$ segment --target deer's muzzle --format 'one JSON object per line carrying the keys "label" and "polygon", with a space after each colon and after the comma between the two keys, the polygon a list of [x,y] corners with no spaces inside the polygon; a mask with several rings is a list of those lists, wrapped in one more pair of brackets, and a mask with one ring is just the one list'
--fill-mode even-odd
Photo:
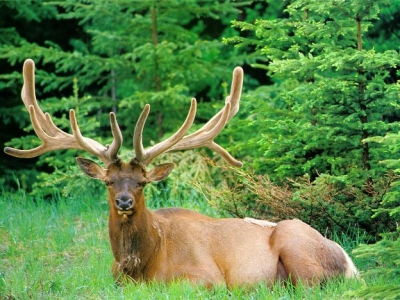
{"label": "deer's muzzle", "polygon": [[123,212],[132,210],[134,207],[134,200],[128,195],[121,195],[115,199],[115,206],[118,210]]}

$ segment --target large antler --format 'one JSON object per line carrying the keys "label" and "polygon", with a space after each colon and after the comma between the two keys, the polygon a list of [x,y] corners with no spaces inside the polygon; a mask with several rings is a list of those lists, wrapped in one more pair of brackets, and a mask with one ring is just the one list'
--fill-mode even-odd
{"label": "large antler", "polygon": [[140,162],[146,165],[152,161],[156,157],[162,153],[166,152],[196,148],[201,147],[207,147],[221,155],[229,164],[237,167],[241,167],[242,163],[234,158],[221,146],[214,142],[214,138],[220,133],[227,123],[239,110],[239,103],[242,89],[243,79],[243,72],[242,68],[238,67],[234,71],[230,95],[226,98],[224,107],[200,129],[188,136],[184,136],[191,126],[195,117],[196,109],[196,100],[192,98],[192,103],[186,120],[180,129],[172,136],[168,139],[145,150],[142,144],[142,133],[144,125],[150,109],[150,105],[146,105],[136,125],[134,139],[135,159]]}
{"label": "large antler", "polygon": [[[90,138],[83,137],[78,126],[74,110],[70,109],[70,123],[72,131],[72,135],[63,131],[56,126],[48,113],[43,113],[37,102],[35,94],[35,65],[33,60],[29,59],[24,62],[23,71],[24,83],[21,95],[23,101],[29,112],[34,131],[43,143],[39,147],[27,150],[21,150],[9,147],[3,149],[7,154],[21,158],[32,158],[49,151],[63,149],[79,149],[84,150],[96,156],[103,161],[106,165],[115,160],[122,143],[122,135],[114,113],[110,113],[110,122],[113,139],[111,146],[105,146]],[[242,166],[241,162],[235,159],[223,148],[214,142],[214,138],[220,133],[226,124],[238,111],[243,79],[243,70],[238,66],[233,73],[233,80],[230,94],[226,99],[224,107],[200,129],[190,135],[185,136],[192,125],[196,114],[197,102],[193,98],[186,120],[179,130],[169,138],[145,150],[142,143],[142,136],[144,125],[150,110],[150,105],[146,105],[136,124],[134,136],[135,161],[147,165],[156,157],[165,152],[203,147],[207,147],[221,155],[227,162],[234,166]]]}
{"label": "large antler", "polygon": [[71,127],[73,134],[68,134],[57,127],[53,122],[49,114],[42,111],[37,102],[35,92],[35,65],[32,59],[28,59],[24,62],[23,71],[24,84],[21,94],[22,99],[29,112],[31,121],[35,132],[43,144],[33,149],[23,150],[7,147],[3,150],[8,154],[20,158],[30,158],[38,156],[49,151],[63,149],[82,149],[96,156],[106,164],[116,159],[118,151],[122,144],[122,135],[114,113],[110,113],[110,121],[113,138],[113,143],[109,146],[104,146],[94,140],[82,136],[78,126],[74,110],[72,108],[69,113]]}

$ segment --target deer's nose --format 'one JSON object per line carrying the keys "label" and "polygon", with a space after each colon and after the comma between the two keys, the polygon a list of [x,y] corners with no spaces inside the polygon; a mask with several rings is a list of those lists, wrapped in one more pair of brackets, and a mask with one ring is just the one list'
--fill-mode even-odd
{"label": "deer's nose", "polygon": [[125,211],[131,209],[133,206],[133,200],[131,197],[124,195],[119,197],[115,199],[115,204],[117,208],[117,209]]}

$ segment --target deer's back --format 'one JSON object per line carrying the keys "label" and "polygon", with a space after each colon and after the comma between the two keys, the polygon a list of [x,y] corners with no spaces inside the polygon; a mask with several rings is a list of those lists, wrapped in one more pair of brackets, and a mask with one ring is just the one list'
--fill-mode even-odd
{"label": "deer's back", "polygon": [[275,279],[278,262],[278,255],[269,247],[269,240],[274,228],[265,227],[236,218],[222,219],[215,219],[186,209],[173,208],[157,210],[156,214],[161,217],[160,221],[165,227],[165,238],[167,249],[166,259],[169,263],[171,270],[178,266],[182,269],[177,272],[183,274],[191,272],[198,274],[199,279],[206,278],[211,278],[215,281],[231,285],[264,281],[271,281]]}

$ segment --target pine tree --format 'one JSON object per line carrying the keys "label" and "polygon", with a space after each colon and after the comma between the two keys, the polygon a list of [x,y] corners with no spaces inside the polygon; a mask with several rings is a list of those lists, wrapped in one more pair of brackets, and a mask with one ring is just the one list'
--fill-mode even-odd
{"label": "pine tree", "polygon": [[[384,146],[364,142],[370,137],[399,131],[398,113],[395,109],[399,103],[399,87],[396,83],[397,77],[395,72],[400,62],[397,48],[378,52],[372,47],[365,49],[364,37],[379,15],[380,8],[389,5],[391,1],[315,1],[292,1],[284,10],[287,15],[275,20],[257,20],[253,24],[236,21],[232,24],[246,33],[248,37],[236,37],[228,40],[242,48],[255,47],[266,62],[252,65],[265,69],[275,82],[274,87],[263,87],[255,91],[255,97],[248,96],[254,102],[250,107],[254,120],[248,128],[248,134],[257,133],[248,143],[260,154],[254,155],[253,166],[261,172],[267,173],[275,182],[283,182],[288,178],[299,178],[306,174],[317,181],[321,173],[340,190],[357,188],[355,193],[339,194],[334,198],[340,211],[330,211],[328,216],[346,224],[357,224],[373,234],[388,229],[388,222],[395,225],[385,217],[379,220],[371,220],[372,210],[378,207],[383,189],[378,187],[387,185],[385,174],[387,169],[379,162],[390,155]],[[306,211],[313,204],[309,203]]]}
{"label": "pine tree", "polygon": [[[137,119],[145,103],[151,104],[152,109],[147,122],[150,126],[145,126],[145,146],[175,131],[182,123],[186,116],[192,97],[196,97],[199,103],[197,124],[213,115],[223,104],[225,89],[223,83],[230,80],[232,70],[236,63],[232,51],[227,51],[228,47],[221,44],[221,38],[225,33],[223,29],[229,29],[230,20],[236,17],[241,12],[236,8],[237,4],[226,1],[216,3],[197,1],[127,1],[123,0],[111,1],[68,1],[46,3],[45,7],[52,7],[58,10],[56,17],[59,21],[77,23],[78,34],[69,36],[68,47],[62,46],[49,40],[42,44],[32,43],[25,39],[3,45],[0,51],[0,58],[5,59],[11,64],[21,64],[28,56],[37,62],[37,91],[43,109],[51,113],[63,116],[61,123],[67,128],[66,112],[72,107],[80,111],[79,122],[83,127],[90,119],[97,126],[95,130],[89,130],[88,136],[103,139],[106,144],[110,138],[107,111],[113,110],[117,112],[118,120],[125,137],[131,136]],[[13,146],[30,147],[36,143],[32,138],[14,139]],[[64,161],[63,169],[74,163],[60,155],[58,162]],[[132,150],[132,144],[130,138],[124,138],[126,148]],[[79,91],[79,95],[73,94],[74,82]],[[16,72],[12,75],[20,80],[20,72]],[[52,167],[61,168],[61,165],[53,164]],[[67,101],[60,101],[62,95]],[[46,155],[38,161],[46,160]],[[213,31],[214,26],[219,30]]]}

